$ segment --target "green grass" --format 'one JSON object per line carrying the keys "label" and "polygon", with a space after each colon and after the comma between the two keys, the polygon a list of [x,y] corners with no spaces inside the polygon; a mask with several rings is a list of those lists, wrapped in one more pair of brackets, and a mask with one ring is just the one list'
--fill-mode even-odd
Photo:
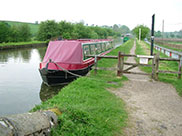
{"label": "green grass", "polygon": [[182,44],[182,41],[167,41],[167,43],[176,44]]}
{"label": "green grass", "polygon": [[0,46],[17,46],[21,45],[34,44],[42,43],[46,43],[48,41],[31,41],[29,42],[14,42],[4,43],[0,43]]}
{"label": "green grass", "polygon": [[164,42],[164,44],[155,43],[158,45],[169,49],[177,51],[182,52],[182,49],[178,49],[167,45],[166,46]]}
{"label": "green grass", "polygon": [[[2,21],[3,22],[8,23],[10,26],[15,25],[28,24],[28,25],[30,28],[32,34],[35,35],[37,34],[35,33],[37,33],[39,28],[39,24],[29,23],[24,22],[10,21]],[[1,21],[0,21],[0,22],[1,22]]]}
{"label": "green grass", "polygon": [[[40,105],[36,106],[33,111],[49,109],[55,107],[59,108],[62,113],[59,117],[59,123],[58,127],[52,130],[52,135],[59,136],[59,135],[70,136],[70,135],[77,136],[107,136],[118,135],[122,134],[122,129],[127,123],[127,118],[128,116],[125,110],[125,105],[123,101],[107,90],[107,88],[117,88],[122,86],[123,81],[127,80],[127,77],[118,78],[116,75],[116,71],[108,71],[98,70],[97,76],[93,74],[95,73],[92,70],[89,77],[83,77],[79,78],[64,88],[54,97],[45,102]],[[128,54],[133,44],[133,41],[128,41],[128,42],[112,51],[109,55],[117,55],[118,51],[123,50]],[[112,67],[116,66],[117,60],[109,60],[103,59],[98,61],[98,65],[104,67]]]}
{"label": "green grass", "polygon": [[[182,79],[177,79],[177,74],[167,74],[159,73],[159,81],[160,81],[172,84],[176,89],[179,95],[182,96]],[[163,61],[161,62],[160,62],[159,66],[159,70],[165,70],[174,71],[178,71],[178,63],[173,61],[174,62],[167,61]],[[146,53],[145,51],[139,43],[137,42],[136,54],[141,54],[145,55]],[[141,67],[141,70],[146,71],[144,72],[150,73],[152,72],[152,68],[150,67]],[[160,57],[165,58],[166,58],[169,57],[164,54],[160,52]],[[145,45],[148,48],[150,48],[150,44],[149,46],[146,42]],[[154,49],[154,53],[157,53],[158,51]],[[150,63],[151,65],[151,62]]]}

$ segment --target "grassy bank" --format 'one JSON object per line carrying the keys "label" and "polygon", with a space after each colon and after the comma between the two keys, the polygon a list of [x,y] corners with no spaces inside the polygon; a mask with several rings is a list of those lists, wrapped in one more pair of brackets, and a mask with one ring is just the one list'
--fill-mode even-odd
{"label": "grassy bank", "polygon": [[[177,74],[169,74],[159,73],[159,81],[160,81],[172,84],[176,89],[179,95],[182,96],[182,79],[177,79]],[[159,70],[163,70],[178,71],[178,64],[177,62],[163,61],[161,61],[159,66]],[[136,54],[141,54],[145,55],[143,54],[149,55],[148,51],[150,50],[150,45],[147,44],[142,41],[141,43],[137,42]],[[146,72],[150,73],[152,72],[152,68],[150,67],[141,67],[141,71],[142,70]],[[160,57],[166,58],[169,57],[164,54],[160,52]],[[154,49],[154,53],[157,53],[158,51]]]}
{"label": "grassy bank", "polygon": [[23,45],[36,44],[45,43],[48,41],[32,41],[28,42],[14,42],[4,43],[0,43],[0,46],[16,46]]}
{"label": "grassy bank", "polygon": [[[122,129],[126,124],[127,114],[125,110],[123,101],[107,90],[107,88],[116,88],[122,86],[122,81],[127,80],[126,77],[118,78],[116,75],[116,71],[108,71],[98,70],[98,74],[94,75],[92,70],[88,77],[82,77],[74,81],[64,88],[54,97],[45,102],[40,105],[36,106],[33,111],[39,110],[43,110],[55,107],[59,108],[62,113],[59,117],[59,123],[58,127],[52,130],[52,135],[56,136],[61,135],[68,136],[66,135],[91,136],[105,136],[118,135],[122,133]],[[133,41],[128,41],[128,42],[112,51],[109,55],[117,55],[118,51],[125,51],[127,54],[133,45]],[[103,59],[98,62],[98,66],[107,67],[111,67],[116,66],[118,60],[109,60]]]}

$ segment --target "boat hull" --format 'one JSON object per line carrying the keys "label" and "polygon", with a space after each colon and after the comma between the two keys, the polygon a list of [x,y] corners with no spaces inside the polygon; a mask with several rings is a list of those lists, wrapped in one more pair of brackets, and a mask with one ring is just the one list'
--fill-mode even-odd
{"label": "boat hull", "polygon": [[[50,86],[63,84],[67,84],[67,83],[71,82],[80,76],[81,76],[85,76],[91,69],[91,66],[88,67],[83,69],[73,70],[69,70],[69,72],[72,72],[70,73],[64,72],[66,71],[56,70],[50,70],[45,68],[41,69],[39,69],[42,79],[44,83]],[[77,75],[73,75],[73,74],[75,74]],[[79,75],[79,76],[75,76],[78,75]],[[72,75],[71,73],[73,73]]]}

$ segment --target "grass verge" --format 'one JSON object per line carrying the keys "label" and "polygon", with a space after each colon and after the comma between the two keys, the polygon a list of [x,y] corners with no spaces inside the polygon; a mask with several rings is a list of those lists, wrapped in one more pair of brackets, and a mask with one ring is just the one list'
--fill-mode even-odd
{"label": "grass verge", "polygon": [[23,45],[36,44],[43,43],[47,43],[47,41],[31,41],[29,42],[14,42],[4,43],[0,43],[0,46],[16,46]]}
{"label": "grass verge", "polygon": [[[169,74],[159,73],[159,81],[160,81],[172,84],[176,89],[179,95],[182,96],[182,79],[177,79],[177,74]],[[163,61],[161,62],[160,62],[159,66],[159,70],[163,70],[178,71],[178,64],[177,62]],[[146,51],[141,45],[144,45],[146,49],[149,49],[150,47],[150,45],[142,41],[140,44],[137,40],[136,46],[136,50],[135,53],[141,55],[149,55]],[[152,72],[152,68],[150,67],[140,67],[141,69],[142,70],[148,73],[151,73]],[[164,54],[160,52],[160,57],[165,58],[166,58],[169,57]],[[158,52],[155,48],[154,51],[154,53],[157,53]]]}
{"label": "grass verge", "polygon": [[[59,108],[62,113],[59,117],[59,123],[58,127],[52,130],[52,135],[59,136],[57,135],[71,136],[69,135],[88,136],[94,136],[92,135],[101,136],[105,136],[118,135],[122,133],[122,129],[126,124],[127,114],[125,110],[123,101],[107,90],[107,88],[116,88],[122,86],[122,81],[128,80],[126,77],[118,78],[115,71],[114,72],[108,71],[98,70],[97,75],[94,75],[92,70],[89,77],[83,77],[79,78],[71,83],[60,91],[57,95],[47,101],[42,103],[41,105],[37,105],[32,111],[43,110],[55,107]],[[125,50],[125,53],[129,53],[130,50],[133,45],[133,41],[128,41],[123,45],[113,50],[109,55],[117,55],[118,51]],[[109,60],[103,59],[98,61],[98,65],[104,67],[113,67],[117,64],[117,60]]]}

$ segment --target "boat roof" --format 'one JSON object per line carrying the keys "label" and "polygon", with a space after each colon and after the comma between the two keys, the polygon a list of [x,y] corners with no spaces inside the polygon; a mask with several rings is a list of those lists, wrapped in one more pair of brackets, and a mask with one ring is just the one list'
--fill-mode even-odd
{"label": "boat roof", "polygon": [[55,62],[57,63],[61,63],[78,64],[82,64],[83,62],[83,53],[82,44],[87,43],[93,43],[107,41],[111,41],[111,39],[98,39],[94,40],[90,39],[80,39],[78,40],[68,40],[54,41],[50,41],[45,55],[43,61],[44,62],[48,63],[50,59]]}

